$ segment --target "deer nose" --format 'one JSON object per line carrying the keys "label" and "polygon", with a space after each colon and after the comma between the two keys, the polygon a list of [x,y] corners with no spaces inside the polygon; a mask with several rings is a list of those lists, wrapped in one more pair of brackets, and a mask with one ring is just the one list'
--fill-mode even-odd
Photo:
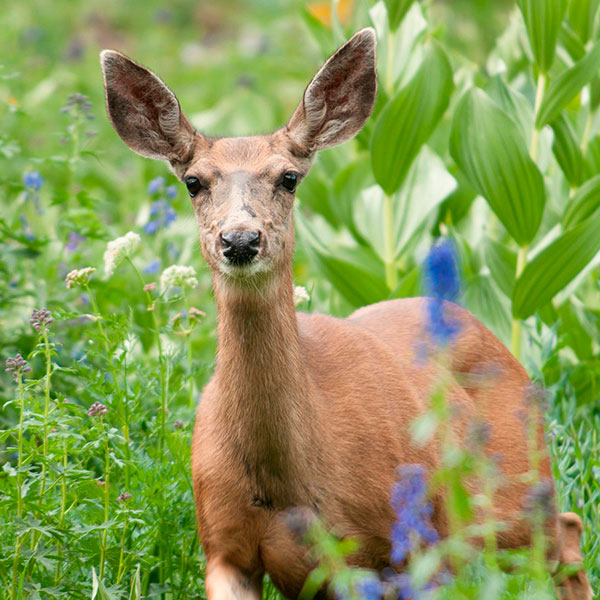
{"label": "deer nose", "polygon": [[260,232],[244,230],[245,231],[235,230],[231,230],[220,234],[220,240],[224,255],[230,263],[237,265],[243,265],[248,263],[258,254],[261,236]]}

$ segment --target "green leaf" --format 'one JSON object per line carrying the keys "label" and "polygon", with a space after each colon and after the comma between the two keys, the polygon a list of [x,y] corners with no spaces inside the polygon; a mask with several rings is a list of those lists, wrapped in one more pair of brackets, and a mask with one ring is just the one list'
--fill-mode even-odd
{"label": "green leaf", "polygon": [[545,190],[541,174],[529,155],[521,132],[513,120],[503,111],[480,89],[472,88],[463,97],[456,108],[450,135],[450,153],[476,191],[484,197],[512,237],[521,245],[526,245],[533,239],[540,225],[545,202]]}
{"label": "green leaf", "polygon": [[547,72],[550,68],[554,59],[556,44],[560,29],[567,7],[567,0],[517,0],[517,4],[521,10],[536,63],[542,72]]}
{"label": "green leaf", "polygon": [[415,0],[384,0],[387,12],[389,27],[391,31],[396,31],[414,1]]}
{"label": "green leaf", "polygon": [[484,252],[485,261],[490,270],[493,278],[502,292],[508,297],[512,297],[515,279],[517,257],[515,252],[509,249],[506,245],[491,239],[487,241]]}
{"label": "green leaf", "polygon": [[563,22],[559,35],[559,41],[565,48],[573,61],[580,61],[585,55],[585,48],[576,32],[565,22]]}
{"label": "green leaf", "polygon": [[568,19],[572,28],[578,35],[582,43],[586,43],[590,38],[593,30],[596,14],[600,3],[599,0],[574,0],[569,3],[568,14]]}
{"label": "green leaf", "polygon": [[108,592],[102,581],[97,577],[96,573],[94,568],[92,566],[92,593],[91,600],[95,600],[96,598],[99,600],[116,600],[114,596]]}
{"label": "green leaf", "polygon": [[554,138],[552,148],[555,157],[569,183],[572,187],[576,187],[580,185],[584,177],[584,162],[582,153],[569,120],[564,115],[560,115],[552,124],[552,128],[554,132]]}
{"label": "green leaf", "polygon": [[140,567],[139,563],[137,566],[136,572],[133,579],[132,578],[129,600],[141,600],[141,586]]}
{"label": "green leaf", "polygon": [[576,192],[570,200],[562,220],[563,227],[567,229],[579,224],[593,215],[600,206],[600,175],[597,175],[584,183]]}
{"label": "green leaf", "polygon": [[517,318],[527,318],[541,308],[581,272],[600,250],[600,219],[588,219],[575,227],[565,232],[535,257],[526,267],[516,283],[513,295],[513,315]]}
{"label": "green leaf", "polygon": [[543,100],[536,118],[536,128],[540,129],[545,125],[553,121],[564,107],[575,98],[580,91],[594,76],[600,67],[600,44],[596,44],[584,58],[552,80],[544,95]]}
{"label": "green leaf", "polygon": [[452,69],[444,52],[437,43],[431,42],[427,47],[424,59],[418,71],[408,84],[388,103],[377,120],[371,144],[371,156],[373,172],[376,180],[389,196],[399,189],[420,149],[430,136],[446,109],[453,89]]}

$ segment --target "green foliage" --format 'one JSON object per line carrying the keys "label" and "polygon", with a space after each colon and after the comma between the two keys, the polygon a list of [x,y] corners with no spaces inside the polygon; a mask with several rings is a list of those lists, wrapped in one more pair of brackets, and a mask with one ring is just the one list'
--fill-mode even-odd
{"label": "green foliage", "polygon": [[[584,519],[583,556],[594,589],[600,581],[598,400],[600,396],[599,272],[600,81],[597,76],[599,1],[577,0],[431,2],[398,0],[354,2],[351,16],[328,23],[318,18],[310,5],[278,5],[262,0],[209,4],[186,1],[167,6],[153,1],[16,3],[2,13],[0,84],[0,347],[3,361],[21,352],[32,370],[15,379],[9,372],[0,375],[0,598],[141,598],[186,599],[204,596],[204,560],[197,537],[188,459],[194,409],[214,363],[216,319],[209,272],[202,263],[191,209],[182,189],[167,198],[166,187],[178,184],[163,165],[138,158],[121,143],[106,119],[97,52],[103,46],[118,48],[156,70],[175,92],[196,128],[211,135],[243,135],[272,130],[285,124],[321,61],[357,28],[373,25],[378,35],[379,94],[374,114],[355,142],[321,153],[298,191],[295,279],[311,292],[311,309],[343,316],[368,303],[421,293],[419,273],[425,251],[440,234],[452,237],[460,251],[464,283],[463,304],[508,344],[533,376],[549,388],[548,430],[561,510],[576,510]],[[454,536],[440,549],[417,556],[410,576],[424,582],[444,557],[469,563],[438,597],[491,598],[548,597],[548,578],[526,552],[505,558],[514,571],[502,572]],[[443,465],[457,513],[466,518],[471,507],[461,484],[474,465],[471,457],[449,453],[457,462]],[[107,242],[132,230],[141,236],[140,247],[107,278],[102,271]],[[179,294],[151,287],[171,264],[192,264],[199,284]],[[178,220],[150,234],[145,228],[158,200],[169,203]],[[27,323],[34,308],[48,307],[56,321],[38,332]],[[66,273],[89,266],[98,269],[82,287],[65,288]],[[24,183],[23,175],[39,171],[45,180],[39,189]],[[324,535],[339,560],[352,549]],[[166,178],[161,192],[147,193],[148,184],[160,176]],[[87,414],[96,401],[106,406],[107,414]],[[423,435],[440,420],[435,415],[420,428]],[[277,596],[270,583],[264,594]]]}

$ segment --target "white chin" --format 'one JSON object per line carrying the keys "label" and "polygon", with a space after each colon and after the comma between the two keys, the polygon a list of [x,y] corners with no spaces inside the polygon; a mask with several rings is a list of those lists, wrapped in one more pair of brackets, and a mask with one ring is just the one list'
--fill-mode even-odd
{"label": "white chin", "polygon": [[245,265],[236,265],[222,261],[219,265],[220,272],[229,277],[240,278],[246,278],[257,274],[265,270],[265,264],[263,260],[255,260]]}

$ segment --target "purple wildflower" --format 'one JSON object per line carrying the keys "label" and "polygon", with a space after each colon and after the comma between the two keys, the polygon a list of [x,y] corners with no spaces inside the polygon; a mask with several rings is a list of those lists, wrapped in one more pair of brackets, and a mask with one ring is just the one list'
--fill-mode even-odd
{"label": "purple wildflower", "polygon": [[45,180],[38,171],[32,171],[23,175],[23,185],[28,188],[36,192],[38,192],[42,186]]}
{"label": "purple wildflower", "polygon": [[445,346],[452,341],[460,329],[460,323],[454,319],[448,316],[446,301],[455,302],[460,292],[460,282],[456,247],[451,240],[445,239],[432,247],[424,263],[424,286],[426,292],[430,297],[427,303],[427,330],[434,342],[441,346]]}
{"label": "purple wildflower", "polygon": [[177,195],[177,186],[173,185],[172,185],[165,187],[165,192],[168,198],[173,199],[175,199]]}
{"label": "purple wildflower", "polygon": [[176,420],[173,425],[174,428],[177,429],[181,429],[185,426],[184,422],[180,420]]}
{"label": "purple wildflower", "polygon": [[176,213],[172,207],[168,200],[161,199],[152,203],[150,210],[150,218],[144,226],[146,233],[153,236],[161,227],[168,228],[176,219]]}
{"label": "purple wildflower", "polygon": [[5,371],[13,374],[14,378],[17,379],[23,374],[31,371],[31,367],[29,367],[27,362],[20,353],[17,353],[15,357],[10,357],[6,359],[5,364]]}
{"label": "purple wildflower", "polygon": [[165,184],[165,177],[159,176],[150,181],[148,185],[147,192],[149,195],[153,195],[164,188]]}
{"label": "purple wildflower", "polygon": [[88,415],[93,417],[94,416],[98,416],[102,417],[108,413],[107,407],[103,404],[97,401],[92,404],[88,410]]}
{"label": "purple wildflower", "polygon": [[38,333],[42,328],[46,329],[48,325],[49,325],[55,321],[50,312],[50,311],[45,308],[39,309],[34,309],[30,318],[29,322]]}
{"label": "purple wildflower", "polygon": [[72,252],[76,250],[80,243],[86,241],[87,239],[86,237],[81,235],[76,232],[71,232],[69,235],[69,239],[65,247],[67,251]]}
{"label": "purple wildflower", "polygon": [[544,479],[531,486],[526,495],[524,501],[525,512],[534,517],[540,517],[545,520],[553,516],[556,512],[554,486],[551,480]]}
{"label": "purple wildflower", "polygon": [[160,264],[161,264],[159,260],[152,260],[145,268],[144,266],[143,272],[146,274],[157,274],[160,269]]}
{"label": "purple wildflower", "polygon": [[392,549],[391,558],[394,563],[402,563],[409,553],[415,550],[420,541],[432,544],[438,541],[438,535],[430,521],[433,510],[431,504],[426,501],[426,492],[425,469],[420,465],[404,465],[398,468],[399,481],[393,486],[392,491],[391,503],[397,518],[393,526],[391,534]]}
{"label": "purple wildflower", "polygon": [[29,241],[35,240],[35,236],[32,232],[29,222],[25,215],[21,214],[23,215],[18,216],[21,223],[21,227],[23,232],[23,236]]}
{"label": "purple wildflower", "polygon": [[381,600],[383,593],[383,585],[379,578],[373,574],[374,575],[368,575],[360,579],[356,584],[356,591],[359,597],[363,600]]}
{"label": "purple wildflower", "polygon": [[132,496],[131,494],[127,492],[123,492],[118,496],[117,501],[121,502],[125,502],[131,498]]}
{"label": "purple wildflower", "polygon": [[60,112],[64,114],[70,113],[76,117],[80,115],[89,120],[91,120],[95,117],[91,114],[92,104],[86,95],[78,93],[75,93],[68,96],[66,105],[62,107]]}

